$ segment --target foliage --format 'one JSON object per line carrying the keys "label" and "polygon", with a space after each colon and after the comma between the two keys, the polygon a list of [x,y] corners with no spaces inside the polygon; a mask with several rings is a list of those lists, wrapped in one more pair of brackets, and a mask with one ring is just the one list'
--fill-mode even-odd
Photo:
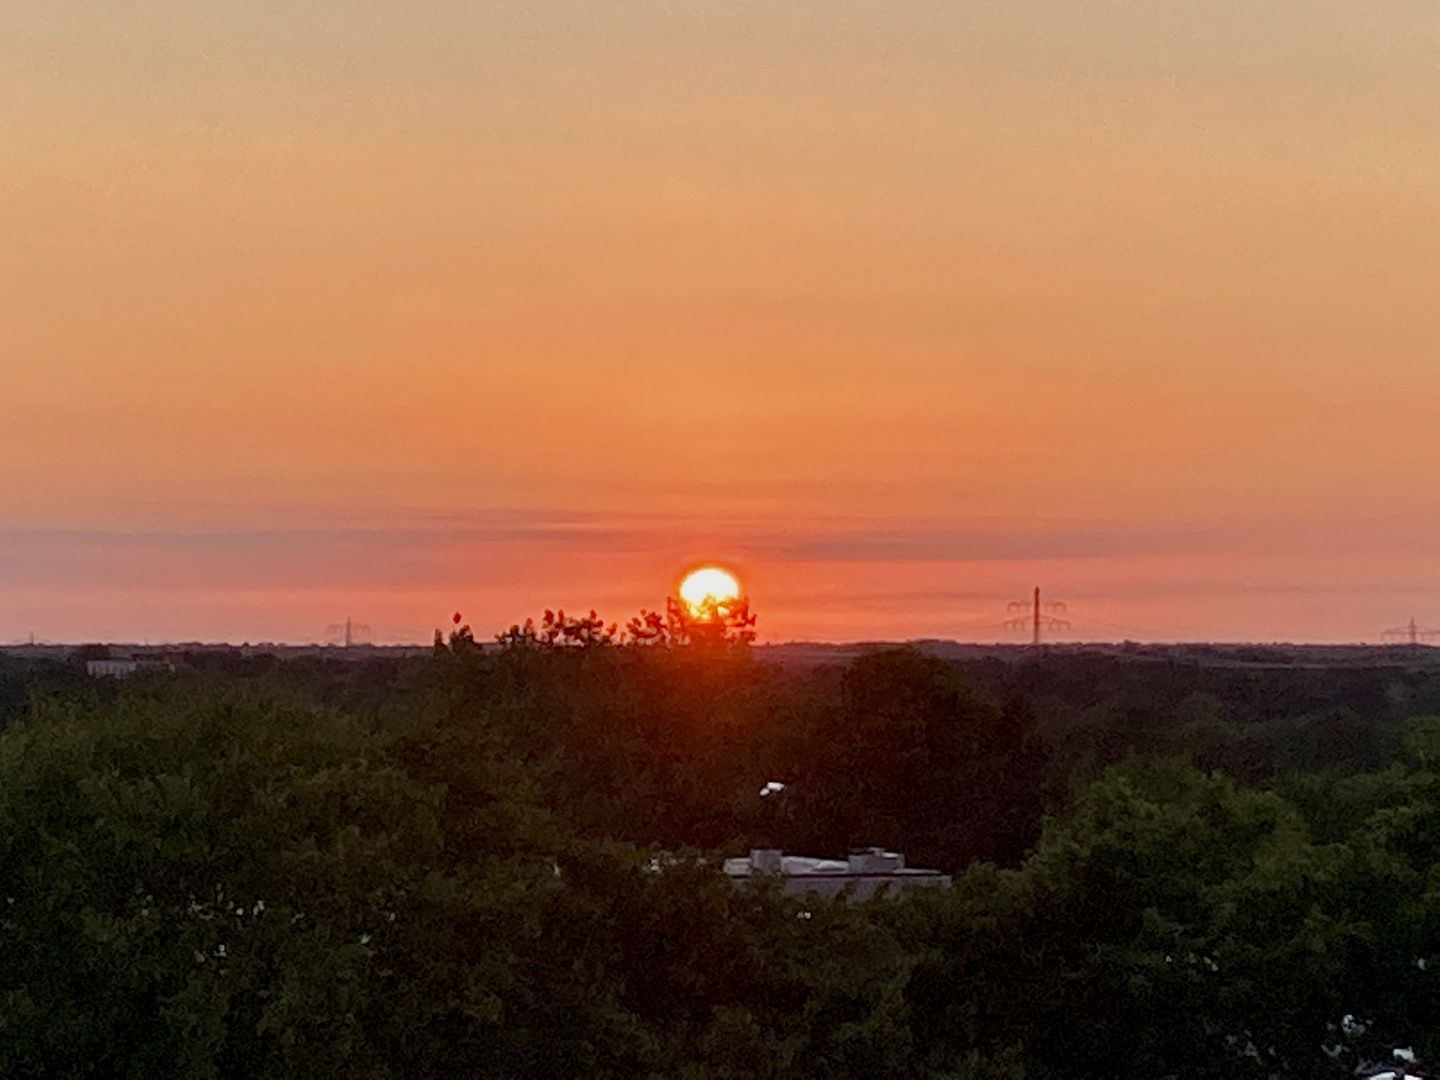
{"label": "foliage", "polygon": [[722,601],[708,597],[696,611],[673,597],[667,599],[665,613],[643,610],[626,624],[625,641],[632,645],[670,647],[694,647],[712,651],[743,648],[754,641],[757,616],[751,612],[747,601]]}
{"label": "foliage", "polygon": [[[577,619],[558,611],[486,647],[460,621],[431,657],[405,663],[216,654],[167,677],[118,686],[77,679],[72,666],[0,669],[12,701],[0,752],[0,1074],[19,1076],[945,1077],[1343,1076],[1399,1045],[1440,1057],[1440,720],[1413,717],[1429,690],[1385,695],[1396,750],[1376,758],[1370,738],[1338,738],[1368,697],[1338,683],[1300,694],[1282,673],[1274,694],[1302,712],[1256,721],[1224,686],[1198,690],[1195,674],[1149,670],[1152,705],[1122,665],[1111,697],[1093,680],[1085,740],[1047,709],[1077,687],[950,663],[911,649],[870,651],[839,667],[779,668],[745,648],[639,647],[591,614]],[[782,895],[775,881],[738,889],[717,872],[717,856],[771,843],[825,854],[875,841],[956,872],[954,888],[859,904]],[[1195,765],[1251,728],[1288,722],[1312,742],[1278,741],[1238,777]],[[1065,797],[1051,782],[1057,757],[1091,774]]]}
{"label": "foliage", "polygon": [[1033,716],[1019,699],[1000,707],[965,683],[950,666],[909,648],[873,652],[852,662],[842,675],[838,706],[824,715],[811,743],[811,758],[799,767],[796,796],[799,806],[791,836],[793,844],[832,851],[877,843],[903,850],[920,864],[956,870],[975,857],[1015,862],[1037,837],[1044,793],[1045,748],[1036,735]]}
{"label": "foliage", "polygon": [[[234,701],[184,702],[131,699],[97,711],[51,706],[0,740],[0,891],[6,907],[0,955],[0,1069],[7,1075],[286,1075],[343,1070],[351,1075],[385,1074],[388,1055],[443,1015],[495,1017],[513,959],[505,945],[524,923],[523,910],[504,910],[550,880],[534,859],[447,861],[443,788],[419,784],[387,757],[385,739],[340,714]],[[439,947],[457,925],[488,925],[486,958],[461,970]]]}
{"label": "foliage", "polygon": [[617,625],[612,623],[608,627],[593,609],[584,617],[567,617],[563,610],[554,611],[548,609],[544,612],[539,629],[530,618],[522,625],[515,625],[497,636],[497,640],[505,649],[570,647],[591,648],[615,645],[617,641]]}

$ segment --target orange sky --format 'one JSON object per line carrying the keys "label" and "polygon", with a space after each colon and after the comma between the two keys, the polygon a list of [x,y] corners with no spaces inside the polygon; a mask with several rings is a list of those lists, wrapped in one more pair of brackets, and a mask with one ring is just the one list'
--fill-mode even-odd
{"label": "orange sky", "polygon": [[939,636],[996,639],[1006,603],[1038,583],[1069,603],[1076,637],[1357,640],[1409,618],[1440,626],[1440,197],[1440,9],[1430,0],[1288,4],[847,2],[379,3],[8,0],[0,25],[0,638],[310,640],[349,613],[389,640],[422,640],[457,607],[487,633],[548,606],[597,607],[615,619],[656,604],[691,560],[728,559],[746,576],[765,639]]}

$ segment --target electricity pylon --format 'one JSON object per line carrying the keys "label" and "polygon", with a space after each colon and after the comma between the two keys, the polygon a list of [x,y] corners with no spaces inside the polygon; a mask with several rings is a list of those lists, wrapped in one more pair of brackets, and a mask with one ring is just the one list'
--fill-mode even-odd
{"label": "electricity pylon", "polygon": [[1033,605],[1023,601],[1014,601],[1009,604],[1007,610],[1012,613],[1019,613],[1031,609],[1030,615],[1017,615],[1004,621],[1003,626],[1007,629],[1023,630],[1028,627],[1032,629],[1032,645],[1040,645],[1042,637],[1042,630],[1051,631],[1071,629],[1070,621],[1058,617],[1066,612],[1066,605],[1062,602],[1047,602],[1042,605],[1040,588],[1036,586],[1033,595]]}
{"label": "electricity pylon", "polygon": [[1387,642],[1415,645],[1440,639],[1440,630],[1420,627],[1412,616],[1406,626],[1388,629],[1382,632],[1382,639]]}
{"label": "electricity pylon", "polygon": [[327,627],[324,635],[326,644],[343,644],[346,648],[356,644],[369,644],[372,632],[369,625],[353,623],[352,619],[347,618],[344,624],[333,624]]}

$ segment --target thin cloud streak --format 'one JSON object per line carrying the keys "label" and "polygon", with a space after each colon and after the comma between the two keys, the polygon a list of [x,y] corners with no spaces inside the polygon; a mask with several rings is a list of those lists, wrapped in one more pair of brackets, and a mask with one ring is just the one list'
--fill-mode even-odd
{"label": "thin cloud streak", "polygon": [[[877,524],[691,519],[662,515],[502,511],[482,514],[404,515],[416,525],[202,530],[0,529],[0,581],[85,583],[123,576],[154,584],[260,576],[300,574],[311,585],[359,580],[374,584],[428,581],[464,562],[473,551],[531,550],[541,563],[557,548],[574,558],[670,554],[679,560],[727,552],[748,560],[782,563],[844,563],[1126,560],[1173,556],[1252,556],[1261,560],[1282,552],[1289,557],[1363,555],[1374,549],[1377,532],[1395,532],[1384,525],[1317,531],[1308,524],[1238,522],[1207,527],[1110,529],[1039,523],[1029,527],[968,526],[931,522]],[[1440,541],[1427,533],[1408,544],[1411,556],[1440,555]],[[1335,590],[1363,590],[1379,586],[1363,581],[1331,581]],[[1276,583],[1271,588],[1313,587]]]}
{"label": "thin cloud streak", "polygon": [[933,522],[836,532],[817,522],[800,535],[780,524],[699,523],[657,515],[577,515],[511,512],[445,516],[402,527],[146,533],[94,530],[0,530],[0,642],[35,633],[59,641],[97,638],[315,640],[326,625],[350,615],[385,631],[381,640],[422,641],[458,607],[486,634],[550,607],[589,610],[622,620],[642,607],[658,607],[684,567],[702,560],[724,561],[738,570],[758,607],[766,640],[945,637],[996,641],[1007,602],[1025,600],[1034,584],[1071,605],[1072,637],[1356,640],[1433,607],[1440,592],[1427,551],[1384,561],[1354,550],[1356,537],[1330,536],[1331,552],[1311,538],[1309,554],[1277,545],[1258,553],[1255,530],[1172,530],[1133,534],[1073,529],[1053,532],[945,527]]}

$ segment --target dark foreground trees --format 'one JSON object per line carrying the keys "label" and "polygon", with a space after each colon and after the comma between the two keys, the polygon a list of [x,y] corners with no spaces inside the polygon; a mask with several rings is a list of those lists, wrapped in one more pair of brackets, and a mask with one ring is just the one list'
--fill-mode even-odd
{"label": "dark foreground trees", "polygon": [[1018,698],[1001,707],[963,681],[952,667],[910,648],[874,652],[851,663],[843,672],[838,706],[822,715],[795,768],[794,816],[786,835],[790,847],[841,853],[850,847],[877,844],[904,851],[914,863],[955,870],[978,858],[1014,864],[1037,839],[1045,803],[1046,753],[1026,704]]}
{"label": "dark foreground trees", "polygon": [[534,799],[537,789],[497,721],[422,714],[397,727],[370,724],[327,710],[221,697],[195,701],[148,696],[83,710],[52,705],[0,736],[0,1072],[9,1076],[475,1076],[800,1075],[819,1062],[833,1075],[862,1075],[875,1061],[904,1060],[900,991],[911,961],[886,928],[839,904],[813,911],[767,891],[738,891],[698,856],[578,839]]}
{"label": "dark foreground trees", "polygon": [[[1035,841],[1047,803],[1046,751],[1029,708],[1017,697],[1002,706],[961,679],[951,666],[911,649],[888,649],[862,657],[839,671],[793,672],[760,663],[745,649],[567,646],[524,634],[506,636],[502,653],[484,657],[464,647],[442,653],[434,684],[457,730],[468,716],[484,714],[514,733],[512,745],[543,775],[541,801],[584,837],[741,851],[755,845],[843,855],[850,846],[885,845],[904,851],[913,863],[955,871],[977,857],[1014,865]],[[783,788],[772,795],[760,794],[775,783]]]}
{"label": "dark foreground trees", "polygon": [[[946,1077],[1341,1076],[1399,1044],[1433,1060],[1440,1031],[1440,740],[1432,723],[1412,726],[1406,763],[1331,785],[1327,802],[1309,781],[1260,792],[1174,759],[1134,760],[1107,770],[1050,818],[1008,868],[971,861],[949,890],[857,905],[731,887],[708,852],[657,839],[652,830],[711,830],[720,847],[796,826],[823,804],[857,836],[893,827],[900,843],[991,843],[1007,834],[976,793],[1004,805],[1005,762],[1035,771],[1027,719],[969,690],[948,668],[908,653],[876,654],[844,671],[797,682],[737,656],[696,670],[683,657],[600,646],[547,651],[527,645],[498,657],[447,649],[389,698],[365,688],[363,715],[316,705],[272,676],[156,686],[75,701],[43,700],[0,735],[0,1076]],[[757,775],[782,780],[804,798],[781,811],[752,799]],[[1032,821],[1034,789],[1015,781],[1014,801]],[[877,756],[899,763],[891,771],[850,767]],[[906,793],[939,792],[933,805],[909,806]]]}
{"label": "dark foreground trees", "polygon": [[[384,1072],[389,1054],[446,1016],[493,1016],[525,927],[525,911],[504,898],[554,887],[537,835],[511,828],[499,852],[476,851],[462,863],[446,859],[444,790],[419,783],[388,755],[386,741],[348,717],[319,710],[221,700],[195,702],[130,699],[108,708],[81,710],[54,705],[3,737],[0,755],[0,872],[4,922],[0,951],[0,1073],[7,1075],[244,1075]],[[473,963],[447,939],[464,924],[486,928],[486,955]],[[488,812],[503,816],[509,809],[498,792]]]}

